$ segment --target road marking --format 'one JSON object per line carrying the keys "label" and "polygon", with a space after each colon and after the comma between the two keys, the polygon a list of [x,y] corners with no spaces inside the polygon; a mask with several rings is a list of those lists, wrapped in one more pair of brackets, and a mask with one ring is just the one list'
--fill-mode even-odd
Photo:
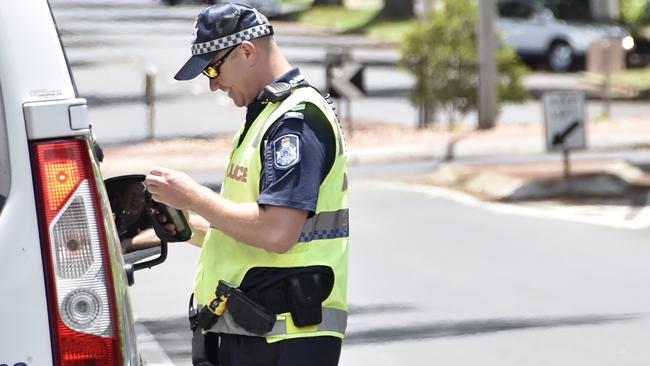
{"label": "road marking", "polygon": [[593,205],[583,205],[579,206],[548,202],[540,203],[505,203],[485,201],[468,194],[455,190],[439,187],[398,182],[376,181],[363,180],[356,183],[366,186],[424,194],[432,198],[441,198],[471,207],[478,208],[500,214],[507,214],[549,219],[555,219],[621,229],[635,230],[644,229],[650,227],[650,207],[646,206],[640,207]]}
{"label": "road marking", "polygon": [[161,346],[155,339],[155,338],[143,324],[136,323],[136,329],[138,350],[143,360],[143,364],[147,366],[165,366],[174,365]]}

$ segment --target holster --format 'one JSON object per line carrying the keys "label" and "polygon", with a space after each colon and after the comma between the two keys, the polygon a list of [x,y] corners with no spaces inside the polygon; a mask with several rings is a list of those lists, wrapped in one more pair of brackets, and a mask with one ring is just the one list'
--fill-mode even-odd
{"label": "holster", "polygon": [[288,278],[285,284],[285,289],[288,309],[291,314],[293,322],[296,326],[301,327],[320,324],[322,321],[322,303],[329,295],[332,289],[333,281],[326,279],[321,273],[312,273]]}
{"label": "holster", "polygon": [[260,335],[267,333],[272,330],[276,320],[276,315],[265,308],[245,295],[242,291],[229,285],[223,281],[219,281],[219,288],[228,288],[227,311],[231,314],[234,321],[240,326],[250,332]]}
{"label": "holster", "polygon": [[334,280],[334,274],[331,268],[323,266],[314,266],[311,271],[291,274],[281,281],[265,287],[251,289],[246,293],[266,308],[277,314],[290,312],[294,324],[299,327],[315,325],[322,323],[322,303],[330,294],[333,288]]}

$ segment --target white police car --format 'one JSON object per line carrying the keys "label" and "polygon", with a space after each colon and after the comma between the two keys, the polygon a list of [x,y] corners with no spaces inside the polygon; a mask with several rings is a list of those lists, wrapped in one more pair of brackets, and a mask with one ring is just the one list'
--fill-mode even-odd
{"label": "white police car", "polygon": [[[0,365],[19,366],[84,365],[136,365],[141,362],[135,343],[135,332],[128,291],[135,265],[125,264],[122,247],[108,195],[101,176],[87,118],[85,99],[79,99],[47,0],[20,0],[0,7],[0,155]],[[163,254],[156,261],[139,267],[147,267],[165,259]]]}

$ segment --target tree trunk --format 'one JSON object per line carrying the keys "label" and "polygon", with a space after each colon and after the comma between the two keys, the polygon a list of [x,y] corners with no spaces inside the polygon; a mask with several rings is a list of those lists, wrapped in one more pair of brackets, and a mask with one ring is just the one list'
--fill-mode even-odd
{"label": "tree trunk", "polygon": [[384,19],[406,19],[411,18],[415,16],[414,8],[414,4],[415,0],[384,0],[384,7],[381,12]]}
{"label": "tree trunk", "polygon": [[316,6],[343,6],[343,0],[314,0],[313,5]]}

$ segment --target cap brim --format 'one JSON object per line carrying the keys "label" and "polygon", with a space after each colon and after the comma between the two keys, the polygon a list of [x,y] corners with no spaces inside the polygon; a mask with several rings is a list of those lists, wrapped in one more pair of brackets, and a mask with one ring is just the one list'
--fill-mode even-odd
{"label": "cap brim", "polygon": [[217,51],[209,53],[194,55],[184,64],[174,77],[174,79],[179,80],[190,80],[194,78],[199,75],[202,71],[210,62]]}

